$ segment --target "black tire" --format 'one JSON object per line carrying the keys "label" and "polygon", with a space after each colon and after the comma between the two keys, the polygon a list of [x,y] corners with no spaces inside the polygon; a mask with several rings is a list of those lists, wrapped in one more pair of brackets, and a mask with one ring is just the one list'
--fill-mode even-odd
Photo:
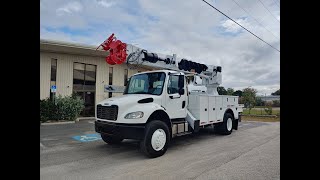
{"label": "black tire", "polygon": [[228,113],[225,113],[224,116],[223,122],[214,126],[214,130],[218,133],[220,134],[227,135],[231,134],[232,132],[233,127],[232,128],[231,126],[231,130],[228,130],[227,125],[227,121],[230,117],[232,121],[231,125],[232,123],[232,127],[233,125],[234,120],[234,116],[233,118],[232,114]]}
{"label": "black tire", "polygon": [[[170,142],[170,132],[168,126],[163,122],[158,120],[154,120],[150,122],[146,125],[146,127],[144,137],[142,141],[140,143],[140,148],[143,153],[148,157],[153,158],[161,156],[167,151],[168,145]],[[166,141],[164,146],[161,150],[157,151],[152,147],[151,140],[153,134],[157,129],[161,129],[165,132],[166,136]]]}
{"label": "black tire", "polygon": [[101,139],[102,137],[103,141],[109,144],[117,144],[123,141],[123,138],[117,136],[113,136],[105,134],[101,134]]}

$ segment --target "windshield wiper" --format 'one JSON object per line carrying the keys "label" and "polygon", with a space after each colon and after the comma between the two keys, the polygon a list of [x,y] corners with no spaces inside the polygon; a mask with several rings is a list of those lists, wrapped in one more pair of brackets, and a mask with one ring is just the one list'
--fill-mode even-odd
{"label": "windshield wiper", "polygon": [[141,92],[137,92],[129,93],[127,94],[150,94],[150,93],[142,91]]}

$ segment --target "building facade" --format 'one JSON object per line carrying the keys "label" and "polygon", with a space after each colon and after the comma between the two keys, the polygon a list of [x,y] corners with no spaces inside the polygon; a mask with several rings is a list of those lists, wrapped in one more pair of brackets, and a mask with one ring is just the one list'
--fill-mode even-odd
{"label": "building facade", "polygon": [[[122,95],[122,91],[113,92],[106,90],[106,86],[110,85],[124,90],[124,88],[128,78],[132,75],[138,72],[147,71],[152,69],[145,67],[137,69],[130,69],[125,63],[120,65],[110,65],[106,63],[105,58],[108,54],[107,52],[95,49],[98,47],[70,43],[47,40],[40,40],[40,99],[50,98],[50,96],[59,95],[66,96],[71,95],[74,93],[84,99],[85,103],[85,110],[80,114],[83,116],[94,116],[95,106],[96,104],[104,99],[117,96]],[[54,87],[56,88],[56,92],[54,91]]]}
{"label": "building facade", "polygon": [[270,95],[268,96],[257,96],[258,99],[259,97],[262,101],[269,102],[273,102],[271,101],[276,100],[280,101],[280,95]]}

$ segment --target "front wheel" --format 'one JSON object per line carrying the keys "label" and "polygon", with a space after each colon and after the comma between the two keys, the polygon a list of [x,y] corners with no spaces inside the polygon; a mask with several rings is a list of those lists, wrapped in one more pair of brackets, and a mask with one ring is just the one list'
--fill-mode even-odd
{"label": "front wheel", "polygon": [[170,132],[168,126],[163,122],[158,120],[154,120],[154,121],[149,122],[146,126],[144,137],[140,144],[141,151],[147,156],[153,158],[161,156],[165,153],[168,147],[168,145],[170,141]]}
{"label": "front wheel", "polygon": [[101,134],[101,137],[103,141],[109,144],[117,144],[123,141],[123,138],[117,136],[113,136],[105,134]]}

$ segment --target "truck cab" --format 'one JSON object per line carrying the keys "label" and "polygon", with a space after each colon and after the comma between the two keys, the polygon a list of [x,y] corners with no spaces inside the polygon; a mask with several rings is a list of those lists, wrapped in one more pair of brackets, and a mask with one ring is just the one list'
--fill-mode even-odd
{"label": "truck cab", "polygon": [[[166,70],[160,71],[153,71],[142,73],[137,73],[130,78],[124,91],[123,96],[110,98],[97,104],[96,119],[100,121],[116,123],[128,123],[143,124],[147,122],[149,116],[154,112],[158,110],[165,111],[170,118],[170,119],[185,118],[187,113],[186,108],[188,103],[187,99],[186,82],[184,74],[178,72]],[[112,114],[113,118],[105,111],[111,111],[118,112]]]}

